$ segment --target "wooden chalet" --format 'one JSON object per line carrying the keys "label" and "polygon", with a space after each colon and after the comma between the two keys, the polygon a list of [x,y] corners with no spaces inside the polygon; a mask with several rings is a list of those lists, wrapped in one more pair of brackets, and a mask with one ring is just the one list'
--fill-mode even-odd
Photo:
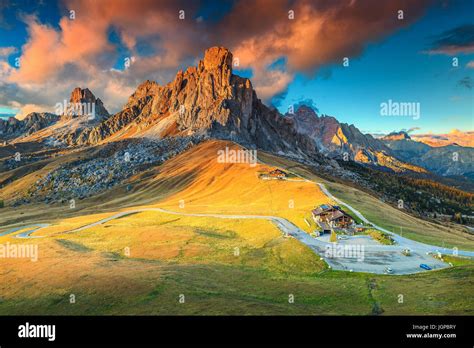
{"label": "wooden chalet", "polygon": [[343,210],[338,206],[334,206],[326,204],[322,204],[312,211],[313,220],[320,226],[323,233],[327,233],[331,232],[332,228],[339,228],[346,229],[350,227],[354,224],[354,218]]}

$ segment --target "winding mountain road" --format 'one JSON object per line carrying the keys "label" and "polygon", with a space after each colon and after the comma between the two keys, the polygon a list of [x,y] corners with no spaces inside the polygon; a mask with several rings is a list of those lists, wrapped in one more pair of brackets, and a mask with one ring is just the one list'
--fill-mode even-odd
{"label": "winding mountain road", "polygon": [[[125,211],[117,213],[108,217],[72,230],[54,233],[54,235],[79,232],[115,219],[137,213],[150,211],[183,216],[220,218],[221,219],[261,219],[270,221],[276,225],[284,235],[293,237],[309,247],[318,254],[322,256],[331,268],[338,270],[346,270],[355,272],[386,273],[387,266],[391,268],[394,274],[410,274],[426,271],[418,266],[422,263],[428,264],[432,269],[439,269],[449,267],[446,263],[429,255],[438,253],[446,255],[456,254],[454,251],[418,242],[405,238],[372,223],[353,207],[333,196],[322,183],[316,183],[327,196],[339,204],[345,206],[363,221],[392,236],[397,244],[393,245],[384,245],[369,241],[355,238],[344,240],[339,240],[337,244],[327,242],[320,238],[314,238],[286,219],[275,216],[253,215],[238,215],[203,213],[189,213],[172,211],[159,208],[144,208]],[[13,228],[0,234],[1,237],[25,229],[27,230],[15,236],[17,238],[41,238],[45,236],[32,236],[33,233],[45,227],[50,226],[49,224],[38,224]],[[456,251],[459,256],[474,257],[474,252],[460,250]],[[402,249],[411,249],[411,256],[403,256]],[[335,251],[337,247],[340,252],[336,257]],[[333,253],[328,253],[329,249]]]}

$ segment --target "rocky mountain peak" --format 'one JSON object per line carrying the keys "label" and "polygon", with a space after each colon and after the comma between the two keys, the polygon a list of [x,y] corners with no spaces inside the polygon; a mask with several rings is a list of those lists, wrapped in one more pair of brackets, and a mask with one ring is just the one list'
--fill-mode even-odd
{"label": "rocky mountain peak", "polygon": [[146,100],[152,97],[157,94],[160,86],[156,81],[146,80],[139,85],[135,91],[129,98],[127,103],[124,108],[132,107],[142,101],[146,102]]}
{"label": "rocky mountain peak", "polygon": [[317,114],[315,110],[311,107],[306,105],[301,105],[297,108],[296,113],[296,114],[303,115],[312,115],[317,116]]}
{"label": "rocky mountain peak", "polygon": [[231,52],[227,48],[221,47],[215,46],[217,47],[212,47],[206,50],[203,61],[202,60],[204,69],[208,71],[213,70],[228,70],[232,73],[232,68],[233,56]]}
{"label": "rocky mountain peak", "polygon": [[79,134],[73,134],[70,141],[76,144],[93,144],[105,141],[109,138],[114,139],[133,136],[138,137],[162,138],[173,136],[185,137],[194,135],[233,140],[250,147],[256,147],[272,151],[300,156],[307,155],[315,155],[316,149],[312,143],[302,135],[296,133],[291,119],[283,117],[277,111],[269,109],[258,98],[249,79],[232,74],[233,57],[231,52],[223,47],[210,47],[204,54],[197,67],[189,67],[183,71],[179,71],[171,82],[161,86],[152,81],[144,81],[132,95],[124,109],[91,129],[87,129]]}
{"label": "rocky mountain peak", "polygon": [[296,118],[301,121],[309,121],[307,122],[315,121],[318,117],[317,113],[311,107],[304,105],[300,105],[295,111],[293,114],[287,113],[286,116],[288,116]]}
{"label": "rocky mountain peak", "polygon": [[108,118],[110,115],[104,106],[102,101],[98,98],[87,88],[83,89],[80,87],[76,87],[71,93],[70,99],[68,105],[64,105],[64,109],[62,113],[62,119],[69,119],[77,117],[83,115],[87,115],[90,120],[102,120]]}
{"label": "rocky mountain peak", "polygon": [[73,103],[94,102],[96,101],[96,99],[92,92],[87,88],[83,89],[79,87],[76,87],[71,93],[70,102]]}

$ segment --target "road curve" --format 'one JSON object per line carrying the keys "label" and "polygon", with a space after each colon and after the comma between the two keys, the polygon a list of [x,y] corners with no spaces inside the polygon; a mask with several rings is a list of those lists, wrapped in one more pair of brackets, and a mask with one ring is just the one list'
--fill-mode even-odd
{"label": "road curve", "polygon": [[4,232],[0,233],[0,237],[3,236],[15,233],[15,232],[28,228],[28,230],[23,232],[16,235],[15,234],[15,238],[42,238],[42,236],[31,236],[31,234],[42,228],[50,226],[50,224],[43,224],[39,223],[41,224],[35,224],[24,226],[23,226],[12,228]]}
{"label": "road curve", "polygon": [[440,253],[444,255],[455,255],[457,252],[457,256],[474,257],[474,251],[454,250],[431,245],[415,241],[401,236],[395,233],[375,224],[371,222],[366,218],[357,210],[348,204],[340,200],[332,195],[322,183],[316,183],[326,195],[330,198],[337,202],[337,203],[346,207],[350,210],[365,223],[370,224],[377,229],[391,235],[398,244],[410,249],[416,249],[431,253]]}
{"label": "road curve", "polygon": [[[409,274],[425,271],[419,267],[419,263],[429,263],[434,270],[449,267],[446,263],[426,255],[430,253],[453,254],[453,251],[444,249],[405,238],[372,223],[353,207],[333,196],[322,183],[316,183],[327,196],[339,204],[345,206],[363,221],[372,225],[376,228],[391,235],[397,243],[396,245],[363,245],[364,256],[362,261],[343,257],[326,257],[325,260],[331,268],[338,270],[347,270],[357,272],[384,273],[387,266],[396,267],[396,274]],[[141,212],[152,211],[175,215],[199,217],[208,217],[224,219],[261,219],[270,221],[277,226],[284,235],[293,237],[309,247],[319,255],[327,255],[326,251],[336,245],[313,237],[286,219],[277,216],[217,214],[207,213],[189,213],[173,211],[160,208],[140,208],[117,213],[108,217],[72,230],[54,233],[54,235],[79,232],[118,218]],[[17,238],[42,238],[31,235],[50,224],[36,224],[13,228],[0,234],[0,236],[14,233],[19,230],[28,228],[28,230],[15,236]],[[407,247],[413,252],[411,257],[400,257],[401,251]],[[459,256],[474,257],[474,252],[457,250]],[[341,245],[345,241],[340,241]]]}

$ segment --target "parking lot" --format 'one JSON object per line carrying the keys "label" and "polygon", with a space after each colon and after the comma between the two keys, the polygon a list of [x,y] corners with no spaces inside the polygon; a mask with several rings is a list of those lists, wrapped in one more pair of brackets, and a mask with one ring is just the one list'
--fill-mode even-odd
{"label": "parking lot", "polygon": [[[339,239],[337,244],[339,253],[325,253],[325,259],[332,268],[338,270],[344,270],[358,272],[366,272],[382,274],[386,272],[387,267],[391,268],[393,274],[409,274],[426,271],[420,267],[420,264],[426,264],[434,270],[449,267],[449,265],[436,258],[421,252],[412,250],[409,256],[405,256],[402,252],[404,248],[398,245],[383,245],[374,240],[370,236],[364,235],[346,236],[347,239]],[[329,233],[313,239],[329,244]],[[364,257],[359,257],[361,252]],[[349,253],[352,249],[354,253]]]}

